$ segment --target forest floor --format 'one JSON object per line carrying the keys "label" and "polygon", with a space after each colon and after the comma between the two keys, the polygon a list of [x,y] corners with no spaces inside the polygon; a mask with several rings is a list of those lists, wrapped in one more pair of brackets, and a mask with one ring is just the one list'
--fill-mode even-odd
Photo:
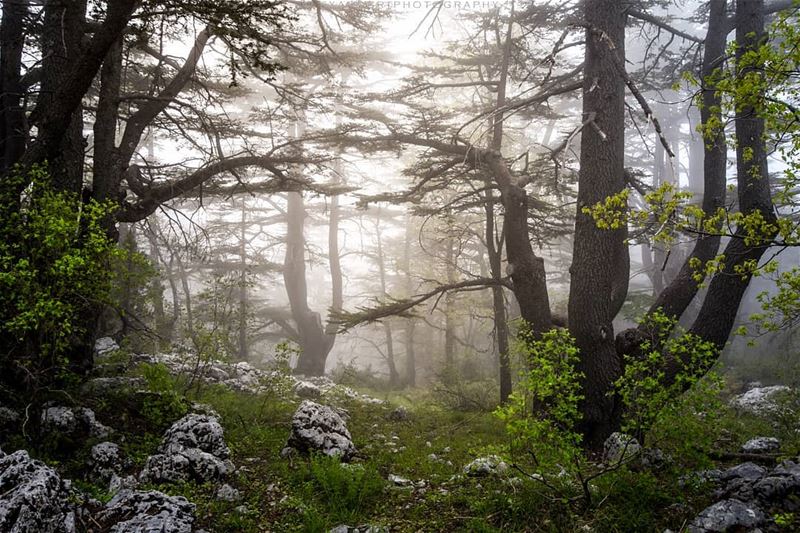
{"label": "forest floor", "polygon": [[[165,430],[195,402],[207,404],[219,414],[236,470],[229,483],[241,493],[240,500],[228,502],[217,499],[213,484],[182,483],[152,486],[170,495],[182,495],[197,505],[197,526],[213,532],[301,531],[324,532],[341,525],[393,532],[438,531],[567,531],[622,532],[680,530],[713,501],[711,485],[700,480],[684,483],[686,473],[710,467],[722,468],[737,463],[735,455],[747,438],[777,433],[773,423],[744,415],[726,407],[711,429],[702,423],[685,425],[673,439],[691,439],[703,453],[678,457],[654,469],[620,467],[592,482],[593,500],[587,508],[571,475],[544,483],[527,474],[535,468],[530,457],[515,457],[508,455],[508,438],[503,423],[490,412],[464,411],[446,407],[429,392],[419,390],[387,393],[363,388],[359,391],[383,400],[383,404],[339,397],[332,401],[349,413],[347,424],[358,452],[348,467],[326,456],[281,455],[290,431],[292,417],[302,399],[273,389],[255,394],[169,375],[162,367],[137,368],[133,373],[146,379],[149,394],[122,388],[80,399],[113,428],[129,462],[125,468],[132,473],[140,471],[149,455],[155,452]],[[91,446],[102,439],[73,442],[61,438],[40,442],[30,453],[57,467],[64,477],[81,480]],[[510,466],[502,475],[472,476],[464,474],[464,467],[478,457],[501,455]],[[800,443],[782,434],[784,448],[771,461],[798,456]],[[107,488],[78,480],[78,487],[104,502],[112,497]],[[687,442],[661,442],[669,453],[687,449]],[[797,523],[794,516],[784,516],[780,530],[793,531]],[[18,442],[5,442],[11,449],[24,446],[20,436]],[[400,419],[394,414],[398,405],[405,408]],[[717,460],[709,463],[709,449]]]}

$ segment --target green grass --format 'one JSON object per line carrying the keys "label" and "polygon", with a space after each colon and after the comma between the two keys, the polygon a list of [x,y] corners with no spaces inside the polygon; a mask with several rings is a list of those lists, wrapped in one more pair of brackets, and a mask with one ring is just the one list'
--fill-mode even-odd
{"label": "green grass", "polygon": [[[157,394],[153,396],[121,391],[115,395],[87,401],[100,418],[122,431],[110,439],[119,442],[132,464],[127,474],[138,472],[149,454],[155,452],[165,428],[193,402],[209,403],[220,415],[238,472],[229,482],[241,492],[242,502],[217,502],[214,486],[186,483],[154,487],[170,494],[185,496],[197,505],[197,526],[217,532],[301,531],[322,532],[344,523],[353,526],[367,524],[388,527],[394,532],[439,531],[510,532],[514,531],[551,532],[586,530],[608,532],[661,531],[668,527],[675,529],[708,504],[708,487],[680,488],[676,479],[703,463],[693,456],[655,474],[633,472],[623,469],[606,475],[593,482],[593,503],[587,510],[580,505],[578,488],[569,478],[548,480],[559,489],[555,491],[513,469],[508,474],[520,478],[513,485],[500,478],[464,478],[461,468],[479,455],[503,454],[508,442],[504,426],[492,413],[456,411],[435,403],[427,392],[381,394],[392,403],[388,407],[348,401],[339,404],[350,412],[348,426],[359,452],[351,467],[343,467],[337,460],[321,457],[295,457],[289,460],[280,457],[298,401],[288,401],[272,394],[254,395],[238,393],[210,385],[177,400],[172,390],[181,390],[178,382],[166,380],[160,372],[153,379]],[[716,450],[735,451],[746,437],[771,433],[766,422],[727,411],[713,424],[686,421],[683,436],[714,445]],[[76,480],[93,442],[69,442],[55,454],[53,444],[40,447],[39,454]],[[425,485],[415,489],[393,487],[386,480],[391,473]],[[395,405],[405,405],[411,412],[407,421],[391,421],[388,416]],[[76,485],[100,499],[108,499],[103,488],[80,482]],[[524,471],[534,471],[530,457],[514,457]],[[675,442],[663,441],[664,449],[684,449]],[[664,433],[666,439],[680,437],[680,430]],[[429,454],[436,454],[440,461],[429,461]]]}

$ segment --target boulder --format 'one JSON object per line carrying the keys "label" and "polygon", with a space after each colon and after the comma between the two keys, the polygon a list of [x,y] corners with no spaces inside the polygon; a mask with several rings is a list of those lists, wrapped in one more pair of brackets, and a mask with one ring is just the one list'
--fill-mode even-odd
{"label": "boulder", "polygon": [[117,478],[124,468],[125,464],[122,452],[119,446],[112,442],[105,442],[92,446],[88,463],[89,469],[88,478],[95,483],[108,484],[115,475]]}
{"label": "boulder", "polygon": [[304,453],[316,451],[332,456],[338,456],[344,461],[348,461],[356,451],[352,438],[340,413],[331,407],[319,404],[309,400],[304,400],[293,415],[291,432],[287,444],[287,448],[293,448]]}
{"label": "boulder", "polygon": [[790,392],[791,388],[781,385],[774,385],[776,386],[760,387],[753,388],[744,393],[733,398],[730,402],[731,406],[741,411],[760,416],[768,416],[776,413],[779,409],[777,403],[777,399],[783,394]]}
{"label": "boulder", "polygon": [[603,462],[610,464],[614,464],[625,461],[634,457],[641,452],[642,448],[638,441],[633,437],[624,433],[618,432],[613,432],[604,443]]}
{"label": "boulder", "polygon": [[508,465],[499,457],[495,455],[489,455],[489,456],[477,458],[468,464],[464,466],[463,471],[467,476],[480,477],[494,475],[503,475],[508,469]]}
{"label": "boulder", "polygon": [[83,407],[74,408],[62,406],[48,406],[42,412],[40,418],[41,427],[44,432],[49,433],[59,433],[66,436],[85,435],[103,438],[108,436],[113,430],[98,421],[95,414],[91,409]]}
{"label": "boulder", "polygon": [[201,482],[222,480],[233,471],[233,463],[229,460],[230,451],[224,439],[223,429],[216,418],[208,415],[192,413],[185,416],[173,424],[166,432],[158,449],[158,453],[149,457],[140,476],[140,480],[158,483],[191,480]]}
{"label": "boulder", "polygon": [[15,427],[19,425],[21,418],[20,413],[10,408],[4,406],[0,406],[0,430],[4,431],[8,431]]}
{"label": "boulder", "polygon": [[688,527],[687,531],[691,533],[703,533],[736,531],[753,529],[765,521],[765,515],[759,508],[734,499],[728,499],[716,503],[703,510]]}
{"label": "boulder", "polygon": [[168,496],[158,491],[134,491],[125,489],[116,494],[96,516],[94,520],[111,533],[191,533],[193,529],[195,505],[184,498],[179,496]]}
{"label": "boulder", "polygon": [[780,442],[777,438],[771,437],[757,437],[747,441],[741,448],[742,453],[761,454],[774,452],[780,450]]}
{"label": "boulder", "polygon": [[22,450],[6,455],[0,453],[0,531],[7,533],[71,533],[76,531],[75,511],[70,501],[69,484],[61,479],[57,472],[40,461],[31,459],[26,450]]}
{"label": "boulder", "polygon": [[322,391],[320,387],[311,382],[307,381],[298,381],[294,387],[294,391],[297,396],[301,398],[308,399],[314,399],[318,398],[322,395]]}
{"label": "boulder", "polygon": [[103,337],[96,340],[94,348],[94,353],[95,357],[100,358],[110,355],[114,352],[119,350],[119,346],[116,341],[110,337]]}

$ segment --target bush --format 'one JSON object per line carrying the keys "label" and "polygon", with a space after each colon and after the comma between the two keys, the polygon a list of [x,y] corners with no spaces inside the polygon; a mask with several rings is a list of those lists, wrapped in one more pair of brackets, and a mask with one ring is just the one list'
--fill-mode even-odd
{"label": "bush", "polygon": [[[4,375],[3,386],[7,392],[23,390],[30,393],[53,384],[71,380],[75,371],[85,371],[91,360],[91,338],[99,311],[108,300],[112,283],[111,266],[124,253],[105,235],[104,222],[112,211],[112,206],[91,201],[84,202],[75,194],[53,190],[46,169],[36,167],[27,174],[10,176],[0,189],[0,342],[0,369]],[[31,184],[25,189],[21,203],[18,190],[25,184]]]}

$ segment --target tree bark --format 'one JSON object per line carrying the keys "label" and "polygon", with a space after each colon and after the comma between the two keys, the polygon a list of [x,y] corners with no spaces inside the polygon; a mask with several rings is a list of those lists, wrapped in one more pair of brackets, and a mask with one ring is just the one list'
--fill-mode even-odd
{"label": "tree bark", "polygon": [[[405,347],[406,351],[405,364],[405,384],[409,387],[416,387],[416,356],[414,343],[415,339],[415,334],[416,318],[407,318],[405,321]],[[405,274],[406,293],[409,297],[413,292],[413,284],[410,270],[411,258],[412,220],[410,215],[406,215],[406,230],[404,242],[404,251],[403,262]]]}
{"label": "tree bark", "polygon": [[306,214],[301,193],[291,191],[288,195],[286,251],[283,276],[293,318],[297,326],[298,342],[302,350],[299,356],[294,373],[312,376],[324,375],[327,357],[334,343],[335,337],[325,332],[319,313],[313,311],[308,307],[305,261],[305,249],[304,226]]}
{"label": "tree bark", "polygon": [[[725,258],[723,270],[715,275],[711,282],[704,302],[689,332],[715,344],[721,350],[725,345],[735,322],[739,306],[752,277],[748,268],[745,273],[737,272],[737,267],[741,267],[752,261],[757,263],[769,246],[771,240],[777,232],[777,227],[761,236],[760,243],[750,244],[745,242],[747,231],[739,226],[723,252]],[[745,215],[759,213],[767,225],[775,226],[777,218],[772,201],[768,171],[768,155],[765,139],[765,122],[758,109],[749,102],[735,102],[737,111],[735,120],[737,155],[737,176],[739,209]],[[749,51],[757,50],[766,40],[763,0],[737,0],[736,19],[737,64]],[[757,65],[738,68],[737,77],[742,80],[744,76],[762,75]],[[671,365],[666,376],[673,379],[678,370],[677,365]]]}
{"label": "tree bark", "polygon": [[[42,79],[39,105],[43,105],[42,100],[46,101],[48,106],[58,105],[57,98],[59,89],[72,73],[75,63],[82,53],[83,37],[86,9],[86,0],[47,0],[44,5],[44,21],[42,35]],[[66,128],[61,133],[57,148],[51,152],[48,159],[50,176],[55,189],[80,193],[82,184],[85,144],[83,133],[83,114],[79,103],[72,111]]]}
{"label": "tree bark", "polygon": [[592,450],[600,449],[608,436],[619,424],[619,408],[611,392],[615,381],[621,373],[621,365],[615,349],[612,321],[621,307],[627,293],[630,266],[626,241],[627,227],[614,230],[599,230],[593,218],[581,211],[625,189],[624,158],[625,82],[616,65],[625,65],[625,5],[613,0],[585,0],[584,14],[587,25],[583,102],[583,116],[589,123],[582,133],[578,199],[568,312],[569,328],[580,350],[580,368],[585,377],[581,428],[585,445]]}
{"label": "tree bark", "polygon": [[29,12],[29,0],[20,0],[3,4],[2,21],[0,21],[0,175],[4,174],[14,166],[23,154],[28,134],[26,124],[25,110],[22,105],[24,90],[21,80],[22,54],[24,46],[26,18]]}

